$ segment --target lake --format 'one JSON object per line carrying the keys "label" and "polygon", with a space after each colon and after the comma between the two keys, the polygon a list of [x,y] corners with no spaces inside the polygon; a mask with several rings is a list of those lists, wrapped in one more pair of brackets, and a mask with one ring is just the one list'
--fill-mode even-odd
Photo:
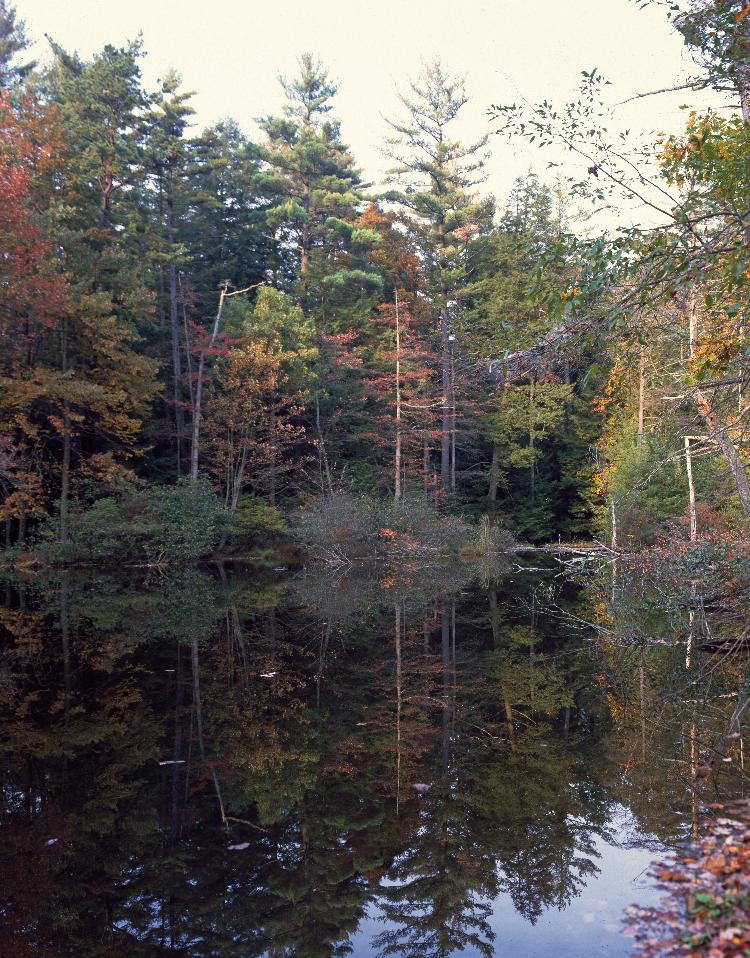
{"label": "lake", "polygon": [[747,599],[732,577],[623,568],[605,561],[533,556],[477,573],[447,567],[293,572],[233,566],[175,569],[64,572],[2,581],[0,684],[2,771],[0,953],[4,956],[192,956],[501,956],[551,958],[630,955],[632,941],[621,932],[624,908],[659,898],[646,873],[654,857],[700,833],[703,803],[732,799],[745,791],[743,722],[750,690],[744,635]]}

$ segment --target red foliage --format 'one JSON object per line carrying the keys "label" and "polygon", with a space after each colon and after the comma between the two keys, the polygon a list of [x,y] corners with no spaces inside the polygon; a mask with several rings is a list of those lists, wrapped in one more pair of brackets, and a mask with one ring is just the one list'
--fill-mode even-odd
{"label": "red foliage", "polygon": [[66,285],[56,266],[55,249],[35,222],[33,183],[35,174],[45,171],[52,161],[57,149],[54,128],[49,114],[34,109],[30,102],[18,111],[14,110],[7,93],[0,91],[0,246],[4,252],[0,260],[0,337],[7,360],[12,357],[20,360],[32,347],[40,327],[53,325],[67,306]]}

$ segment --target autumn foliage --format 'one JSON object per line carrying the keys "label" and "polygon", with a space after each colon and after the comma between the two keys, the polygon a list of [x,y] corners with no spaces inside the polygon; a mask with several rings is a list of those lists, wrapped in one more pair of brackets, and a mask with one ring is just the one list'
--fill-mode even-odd
{"label": "autumn foliage", "polygon": [[750,952],[750,926],[747,919],[750,911],[750,831],[746,806],[734,817],[717,816],[708,820],[704,837],[684,851],[677,852],[663,862],[653,867],[652,876],[666,895],[656,907],[630,907],[627,912],[627,932],[636,939],[635,955],[639,958],[736,958]]}

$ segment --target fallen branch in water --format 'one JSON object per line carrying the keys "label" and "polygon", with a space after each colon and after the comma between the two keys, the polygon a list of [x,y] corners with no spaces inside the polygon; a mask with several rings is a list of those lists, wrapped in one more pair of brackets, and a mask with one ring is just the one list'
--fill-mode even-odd
{"label": "fallen branch in water", "polygon": [[245,825],[258,831],[264,834],[268,834],[268,831],[260,826],[249,821],[241,818],[225,815],[223,819],[224,823],[228,823],[231,822]]}

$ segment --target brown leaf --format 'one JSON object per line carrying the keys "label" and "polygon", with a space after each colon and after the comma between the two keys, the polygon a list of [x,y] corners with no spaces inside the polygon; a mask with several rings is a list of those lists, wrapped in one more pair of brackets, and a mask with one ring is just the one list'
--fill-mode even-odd
{"label": "brown leaf", "polygon": [[661,881],[672,882],[683,882],[687,880],[685,875],[679,871],[671,869],[661,869],[655,872],[656,878]]}

